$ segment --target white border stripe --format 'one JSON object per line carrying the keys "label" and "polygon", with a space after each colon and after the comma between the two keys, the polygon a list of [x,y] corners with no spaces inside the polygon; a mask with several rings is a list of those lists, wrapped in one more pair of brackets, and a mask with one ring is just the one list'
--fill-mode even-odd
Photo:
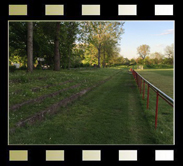
{"label": "white border stripe", "polygon": [[119,150],[119,161],[137,161],[137,150]]}
{"label": "white border stripe", "polygon": [[100,15],[100,5],[82,5],[82,15]]}
{"label": "white border stripe", "polygon": [[173,161],[174,159],[174,150],[155,150],[155,161]]}
{"label": "white border stripe", "polygon": [[118,5],[118,15],[137,15],[137,5]]}
{"label": "white border stripe", "polygon": [[101,159],[101,151],[99,150],[83,150],[82,153],[82,160],[85,161],[100,161]]}
{"label": "white border stripe", "polygon": [[155,15],[173,15],[173,5],[155,5]]}

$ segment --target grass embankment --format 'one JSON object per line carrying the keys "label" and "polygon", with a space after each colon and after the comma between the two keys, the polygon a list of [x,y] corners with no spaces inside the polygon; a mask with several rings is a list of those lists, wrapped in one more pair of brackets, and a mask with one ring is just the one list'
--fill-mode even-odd
{"label": "grass embankment", "polygon": [[[58,72],[48,71],[36,71],[31,74],[27,74],[24,72],[18,72],[10,75],[10,80],[18,80],[20,82],[10,83],[9,88],[9,106],[10,108],[15,105],[29,100],[36,99],[44,95],[47,95],[73,86],[79,84],[79,86],[73,89],[69,89],[55,96],[46,98],[40,102],[35,102],[28,104],[26,104],[14,111],[9,110],[9,124],[10,128],[15,127],[15,124],[21,120],[23,120],[33,115],[38,112],[42,111],[51,105],[67,97],[95,84],[101,80],[103,80],[114,74],[118,70],[114,69],[106,70],[101,69],[99,72],[97,68],[96,70],[74,71],[68,71],[66,70]],[[31,88],[37,87],[41,87],[46,85],[62,83],[68,80],[74,81],[65,84],[56,86],[52,86],[48,88],[43,88],[36,92],[32,92]],[[44,77],[44,79],[39,79],[40,77]],[[19,93],[13,93],[19,90]],[[30,81],[23,81],[28,80]]]}

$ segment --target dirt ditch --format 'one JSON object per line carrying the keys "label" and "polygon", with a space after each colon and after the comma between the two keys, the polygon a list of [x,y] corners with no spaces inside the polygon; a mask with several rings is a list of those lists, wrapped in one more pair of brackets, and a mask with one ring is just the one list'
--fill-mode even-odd
{"label": "dirt ditch", "polygon": [[52,97],[57,95],[62,92],[67,91],[67,90],[76,88],[80,86],[80,84],[75,84],[77,85],[74,85],[70,87],[57,91],[50,94],[44,95],[37,98],[25,101],[19,104],[16,104],[10,107],[9,110],[10,111],[15,111],[24,105],[27,104],[38,102],[42,101],[43,100],[48,97]]}
{"label": "dirt ditch", "polygon": [[58,108],[67,106],[70,103],[74,101],[85,94],[93,89],[98,86],[101,85],[109,80],[115,75],[120,72],[115,73],[113,76],[111,76],[104,80],[100,81],[96,84],[95,85],[88,88],[84,89],[77,93],[72,95],[71,96],[60,101],[59,102],[52,105],[43,111],[35,114],[32,116],[22,121],[20,121],[15,125],[16,127],[11,129],[10,128],[10,133],[13,133],[17,127],[21,127],[25,126],[27,124],[33,124],[37,121],[43,120],[46,114],[54,114],[58,112]]}

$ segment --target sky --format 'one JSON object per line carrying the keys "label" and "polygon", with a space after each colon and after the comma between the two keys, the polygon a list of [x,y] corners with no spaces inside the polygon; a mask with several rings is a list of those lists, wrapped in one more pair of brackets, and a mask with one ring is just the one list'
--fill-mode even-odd
{"label": "sky", "polygon": [[124,29],[124,33],[120,42],[120,50],[121,48],[120,54],[125,58],[131,59],[132,58],[136,58],[140,55],[137,54],[137,48],[141,45],[146,44],[150,46],[150,54],[155,52],[159,52],[163,54],[164,54],[164,51],[165,47],[174,43],[174,21],[124,21],[125,23],[123,27]]}

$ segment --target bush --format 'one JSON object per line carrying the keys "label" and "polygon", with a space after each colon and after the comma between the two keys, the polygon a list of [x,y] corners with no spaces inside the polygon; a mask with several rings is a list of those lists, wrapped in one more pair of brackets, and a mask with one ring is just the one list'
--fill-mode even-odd
{"label": "bush", "polygon": [[42,69],[41,65],[39,65],[34,69],[41,70]]}
{"label": "bush", "polygon": [[144,68],[149,68],[152,69],[150,68],[155,68],[155,65],[151,64],[152,65],[144,65]]}
{"label": "bush", "polygon": [[83,63],[81,63],[80,62],[79,67],[84,67]]}
{"label": "bush", "polygon": [[173,65],[162,64],[156,65],[157,64],[152,64],[150,65],[144,65],[144,69],[160,69],[173,68]]}
{"label": "bush", "polygon": [[27,67],[26,66],[22,66],[18,69],[21,70],[27,70]]}
{"label": "bush", "polygon": [[76,68],[80,67],[80,64],[78,63],[76,64],[74,64],[73,67]]}
{"label": "bush", "polygon": [[61,68],[63,69],[67,69],[68,68],[68,64],[63,64]]}
{"label": "bush", "polygon": [[9,66],[9,72],[15,72],[16,68],[16,66]]}
{"label": "bush", "polygon": [[91,65],[88,63],[84,64],[83,63],[83,67],[89,67]]}

